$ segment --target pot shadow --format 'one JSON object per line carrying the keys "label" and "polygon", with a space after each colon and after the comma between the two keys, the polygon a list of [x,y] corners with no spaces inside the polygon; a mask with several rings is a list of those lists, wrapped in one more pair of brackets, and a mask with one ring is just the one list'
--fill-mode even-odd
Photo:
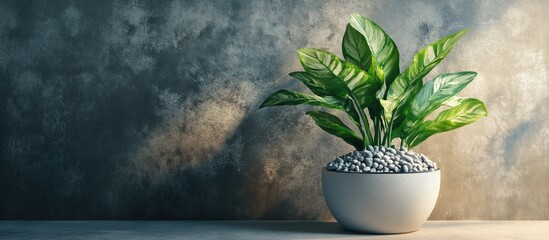
{"label": "pot shadow", "polygon": [[315,233],[338,234],[359,234],[345,229],[340,225],[336,222],[329,222],[307,221],[232,221],[224,223],[232,227],[241,228],[245,228],[251,230],[265,231],[307,233]]}
{"label": "pot shadow", "polygon": [[344,228],[336,222],[308,221],[228,221],[222,223],[228,227],[235,228],[244,229],[255,232],[287,232],[292,233],[315,234],[323,234],[339,236],[343,235],[350,237],[354,236],[362,238],[370,236],[378,236],[386,234],[364,233],[351,231]]}

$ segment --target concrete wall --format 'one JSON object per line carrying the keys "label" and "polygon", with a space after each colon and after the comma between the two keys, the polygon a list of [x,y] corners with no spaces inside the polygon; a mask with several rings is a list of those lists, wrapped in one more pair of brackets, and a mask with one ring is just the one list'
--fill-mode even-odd
{"label": "concrete wall", "polygon": [[549,128],[549,83],[548,76],[549,1],[306,1],[302,2],[230,1],[55,1],[0,1],[0,219],[88,219],[103,218],[130,219],[330,219],[320,188],[320,168],[336,156],[351,150],[349,146],[320,130],[304,113],[308,107],[283,107],[257,110],[262,99],[280,88],[305,89],[286,74],[300,69],[295,50],[302,47],[324,48],[341,55],[340,44],[349,15],[356,12],[369,17],[385,28],[399,46],[402,66],[407,66],[414,53],[428,43],[464,28],[471,29],[445,61],[427,79],[440,72],[468,70],[478,71],[479,77],[461,94],[485,100],[490,116],[454,132],[434,136],[415,149],[437,161],[443,172],[441,196],[430,219],[549,219],[549,163],[547,159]]}

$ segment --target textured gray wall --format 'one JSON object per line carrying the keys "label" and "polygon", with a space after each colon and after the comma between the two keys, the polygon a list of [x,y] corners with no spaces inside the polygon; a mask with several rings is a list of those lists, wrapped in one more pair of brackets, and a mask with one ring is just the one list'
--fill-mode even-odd
{"label": "textured gray wall", "polygon": [[317,47],[340,53],[340,43],[349,14],[357,12],[370,17],[388,31],[400,48],[402,66],[406,66],[415,52],[429,42],[464,28],[472,29],[431,76],[444,71],[474,70],[480,75],[462,94],[486,100],[490,116],[454,132],[434,136],[417,149],[438,162],[443,172],[442,191],[431,219],[549,219],[549,165],[547,159],[549,128],[549,82],[548,77],[549,1],[309,1],[301,2],[223,1],[123,2],[79,1],[0,1],[0,219],[49,218],[255,219],[330,219],[320,188],[320,167],[336,156],[351,150],[349,146],[323,132],[304,113],[307,107],[283,107],[257,110],[258,105],[269,94],[280,88],[305,90],[286,74],[300,69],[295,50],[302,47]]}

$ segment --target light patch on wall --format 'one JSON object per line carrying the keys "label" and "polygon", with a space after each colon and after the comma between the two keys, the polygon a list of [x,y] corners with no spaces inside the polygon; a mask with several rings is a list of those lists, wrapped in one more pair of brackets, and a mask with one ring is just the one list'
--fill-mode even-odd
{"label": "light patch on wall", "polygon": [[[182,103],[174,113],[169,115],[162,115],[167,117],[159,127],[151,131],[149,136],[130,158],[132,162],[126,173],[135,174],[140,178],[145,178],[151,180],[151,184],[156,184],[175,171],[182,170],[208,163],[218,152],[225,143],[227,139],[233,135],[234,131],[248,111],[250,104],[256,93],[252,84],[243,81],[227,82],[221,86],[205,85],[200,91],[187,97],[186,101]],[[173,103],[178,101],[178,97],[163,90],[159,96],[164,103],[164,107],[174,108]],[[162,109],[160,113],[167,113],[166,109]],[[240,96],[248,96],[244,99]]]}
{"label": "light patch on wall", "polygon": [[69,30],[70,36],[74,36],[78,34],[80,32],[81,24],[82,13],[76,7],[72,6],[71,6],[66,9],[65,10],[62,17],[64,22],[65,27]]}

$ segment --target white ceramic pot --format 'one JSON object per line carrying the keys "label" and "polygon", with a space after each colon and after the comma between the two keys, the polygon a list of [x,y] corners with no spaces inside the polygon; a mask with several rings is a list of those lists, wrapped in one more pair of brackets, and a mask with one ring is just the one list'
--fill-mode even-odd
{"label": "white ceramic pot", "polygon": [[322,179],[323,193],[327,204],[332,214],[339,223],[345,228],[352,231],[387,234],[412,232],[418,230],[423,223],[427,220],[435,205],[438,197],[440,186],[440,170],[430,172],[412,173],[353,173],[328,171],[324,168],[322,172]]}

